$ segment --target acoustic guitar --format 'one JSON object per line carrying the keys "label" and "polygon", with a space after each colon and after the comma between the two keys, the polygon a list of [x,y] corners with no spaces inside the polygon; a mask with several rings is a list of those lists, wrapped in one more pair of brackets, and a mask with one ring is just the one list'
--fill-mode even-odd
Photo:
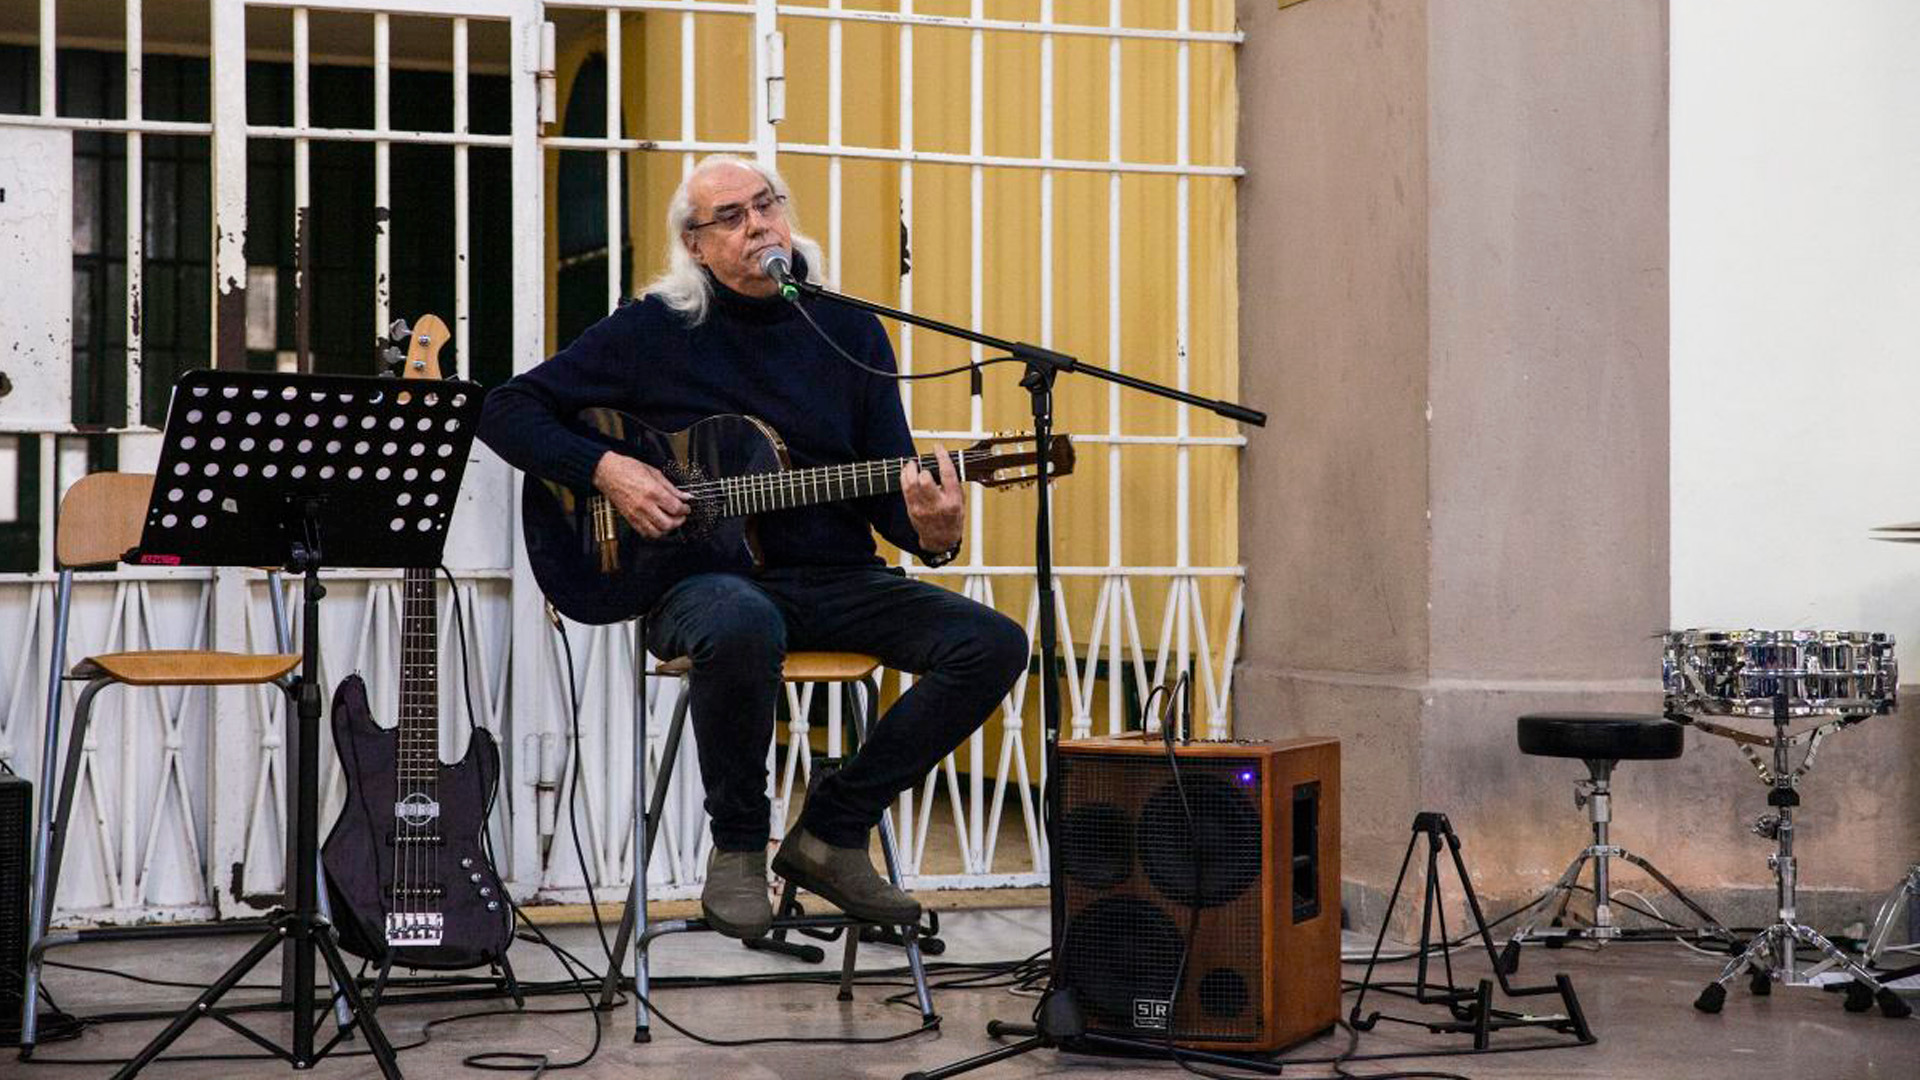
{"label": "acoustic guitar", "polygon": [[[753,517],[768,512],[897,492],[905,457],[792,469],[785,444],[771,426],[754,416],[714,415],[676,432],[662,432],[617,409],[595,408],[581,411],[573,430],[658,469],[690,499],[688,520],[662,539],[643,538],[597,491],[579,492],[528,473],[524,484],[522,521],[530,567],[552,607],[578,623],[607,624],[645,614],[678,580],[702,572],[751,572],[763,565]],[[1032,436],[1006,435],[983,439],[957,454],[961,478],[994,489],[1033,481],[1040,451]],[[1055,435],[1046,450],[1050,476],[1070,474],[1075,452],[1067,435]],[[917,458],[921,469],[938,471],[933,454]]]}

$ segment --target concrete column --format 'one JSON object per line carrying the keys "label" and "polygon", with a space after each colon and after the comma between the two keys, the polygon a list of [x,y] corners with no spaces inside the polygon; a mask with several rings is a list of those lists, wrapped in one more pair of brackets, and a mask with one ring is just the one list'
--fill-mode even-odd
{"label": "concrete column", "polygon": [[[1667,10],[1665,0],[1310,0],[1290,6],[1244,0],[1241,78],[1241,362],[1244,397],[1274,414],[1244,454],[1242,534],[1251,587],[1235,722],[1249,736],[1326,733],[1344,740],[1344,870],[1356,900],[1384,899],[1417,809],[1446,811],[1463,837],[1477,886],[1496,899],[1524,895],[1551,880],[1579,846],[1585,823],[1569,798],[1581,766],[1520,756],[1513,718],[1543,708],[1658,710],[1659,632],[1668,615]],[[1618,783],[1621,836],[1670,806],[1657,764],[1622,767]]]}

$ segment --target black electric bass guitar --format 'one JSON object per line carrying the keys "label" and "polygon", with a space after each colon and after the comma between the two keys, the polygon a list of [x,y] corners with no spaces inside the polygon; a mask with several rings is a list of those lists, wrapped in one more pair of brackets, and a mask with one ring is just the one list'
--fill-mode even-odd
{"label": "black electric bass guitar", "polygon": [[[646,613],[674,583],[697,572],[752,571],[761,566],[754,514],[896,492],[905,457],[794,469],[779,434],[758,417],[714,415],[678,432],[663,433],[613,408],[582,410],[573,429],[613,450],[655,466],[691,499],[687,521],[658,541],[641,537],[598,492],[582,492],[527,474],[523,495],[523,527],[530,566],[538,583],[555,610],[580,623],[608,624]],[[961,478],[994,488],[1032,481],[1040,451],[1031,435],[986,438],[958,454]],[[1056,434],[1046,451],[1050,476],[1070,474],[1075,460],[1070,438]],[[938,469],[932,454],[917,458],[922,469]]]}
{"label": "black electric bass guitar", "polygon": [[[437,604],[433,569],[407,569],[404,573],[400,710],[396,727],[387,730],[374,722],[363,680],[356,674],[341,682],[333,701],[332,731],[346,782],[346,802],[323,847],[322,860],[341,946],[349,952],[385,966],[459,970],[499,962],[513,939],[511,907],[481,840],[500,772],[500,753],[489,731],[475,728],[463,760],[450,765],[439,760]],[[439,379],[437,352],[448,336],[444,322],[429,314],[414,324],[405,361],[405,377]]]}

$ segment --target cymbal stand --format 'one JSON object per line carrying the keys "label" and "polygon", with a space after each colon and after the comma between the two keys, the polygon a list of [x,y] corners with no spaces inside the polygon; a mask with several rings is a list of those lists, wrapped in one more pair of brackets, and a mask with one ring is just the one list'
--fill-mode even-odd
{"label": "cymbal stand", "polygon": [[[1752,826],[1757,834],[1776,841],[1777,849],[1768,861],[1776,879],[1777,921],[1759,932],[1742,952],[1729,961],[1717,979],[1702,990],[1693,1007],[1710,1015],[1723,1010],[1728,985],[1743,969],[1750,972],[1749,992],[1766,996],[1775,978],[1785,985],[1808,985],[1796,962],[1796,945],[1804,945],[1825,955],[1828,961],[1853,977],[1846,990],[1845,1008],[1852,1012],[1863,1012],[1878,1003],[1884,1016],[1898,1018],[1910,1015],[1912,1008],[1818,931],[1798,921],[1796,906],[1797,862],[1794,854],[1795,810],[1799,806],[1798,779],[1811,768],[1821,741],[1831,732],[1865,718],[1847,713],[1796,735],[1788,735],[1789,697],[1784,685],[1774,696],[1772,738],[1759,737],[1724,726],[1674,713],[1669,717],[1735,740],[1764,783],[1771,787],[1767,801],[1772,809]],[[1798,767],[1791,764],[1790,748],[1804,741],[1808,747]],[[1765,761],[1752,747],[1757,744],[1771,747],[1771,762]]]}

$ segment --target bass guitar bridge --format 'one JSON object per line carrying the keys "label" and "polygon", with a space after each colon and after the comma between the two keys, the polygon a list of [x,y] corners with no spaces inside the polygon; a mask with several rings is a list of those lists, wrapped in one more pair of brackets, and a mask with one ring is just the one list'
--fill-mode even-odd
{"label": "bass guitar bridge", "polygon": [[385,938],[388,945],[396,948],[407,947],[438,946],[442,944],[444,921],[441,913],[388,913],[385,922]]}

